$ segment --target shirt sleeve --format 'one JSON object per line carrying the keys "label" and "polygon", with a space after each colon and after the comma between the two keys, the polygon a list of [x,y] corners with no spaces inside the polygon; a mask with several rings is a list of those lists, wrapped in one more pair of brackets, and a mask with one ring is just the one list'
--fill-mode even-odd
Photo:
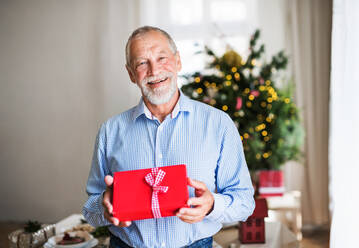
{"label": "shirt sleeve", "polygon": [[217,163],[216,176],[216,181],[217,193],[213,193],[214,199],[214,206],[212,211],[206,218],[209,220],[223,223],[227,222],[244,221],[252,214],[255,206],[254,197],[254,191],[245,158],[241,139],[237,129],[233,122],[227,114],[222,123],[223,128],[224,126],[224,132],[222,137],[220,155]]}
{"label": "shirt sleeve", "polygon": [[106,185],[104,181],[104,177],[109,174],[109,171],[107,165],[105,153],[105,146],[106,142],[105,135],[105,125],[102,125],[97,135],[94,149],[91,167],[86,187],[86,191],[88,195],[88,199],[85,203],[82,210],[82,214],[83,214],[88,223],[96,227],[99,226],[110,225],[110,223],[105,219],[103,214],[104,210],[102,203],[102,195],[106,188]]}

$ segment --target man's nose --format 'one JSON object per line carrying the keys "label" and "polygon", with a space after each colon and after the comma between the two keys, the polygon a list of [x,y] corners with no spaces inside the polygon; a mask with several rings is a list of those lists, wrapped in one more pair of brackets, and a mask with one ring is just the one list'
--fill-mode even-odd
{"label": "man's nose", "polygon": [[149,69],[150,76],[154,76],[158,75],[160,71],[160,67],[159,63],[154,62],[150,62],[150,71]]}

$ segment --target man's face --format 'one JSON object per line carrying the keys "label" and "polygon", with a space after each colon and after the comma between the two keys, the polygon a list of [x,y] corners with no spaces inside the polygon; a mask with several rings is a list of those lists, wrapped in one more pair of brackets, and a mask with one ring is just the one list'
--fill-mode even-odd
{"label": "man's face", "polygon": [[156,105],[167,103],[175,94],[177,90],[177,73],[181,68],[181,61],[178,53],[174,54],[170,47],[168,40],[163,34],[155,31],[151,31],[133,40],[130,45],[130,65],[126,67],[132,82],[136,83],[140,87],[143,96],[153,104]]}

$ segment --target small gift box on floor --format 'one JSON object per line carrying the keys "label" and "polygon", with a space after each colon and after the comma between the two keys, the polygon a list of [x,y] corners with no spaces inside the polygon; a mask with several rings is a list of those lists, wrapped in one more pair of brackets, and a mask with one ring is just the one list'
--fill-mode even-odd
{"label": "small gift box on floor", "polygon": [[172,166],[159,167],[148,169],[144,169],[128,171],[114,172],[113,199],[113,216],[117,218],[121,221],[135,220],[164,217],[169,216],[174,216],[181,207],[185,207],[188,199],[188,193],[186,165],[174,165]]}
{"label": "small gift box on floor", "polygon": [[51,225],[41,224],[37,222],[33,222],[29,221],[24,229],[20,229],[10,233],[8,237],[9,241],[9,248],[35,248],[40,247],[47,242],[49,238],[55,235],[55,225]]}

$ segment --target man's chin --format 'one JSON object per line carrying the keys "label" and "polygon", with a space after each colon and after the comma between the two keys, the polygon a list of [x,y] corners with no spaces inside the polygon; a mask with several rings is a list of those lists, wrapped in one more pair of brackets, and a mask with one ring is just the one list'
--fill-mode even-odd
{"label": "man's chin", "polygon": [[151,104],[156,105],[160,105],[168,103],[171,99],[173,97],[147,97],[148,100]]}
{"label": "man's chin", "polygon": [[170,92],[172,93],[167,93],[163,95],[160,95],[150,94],[146,96],[147,100],[152,104],[157,105],[165,104],[169,102],[173,97],[175,94],[175,92]]}

